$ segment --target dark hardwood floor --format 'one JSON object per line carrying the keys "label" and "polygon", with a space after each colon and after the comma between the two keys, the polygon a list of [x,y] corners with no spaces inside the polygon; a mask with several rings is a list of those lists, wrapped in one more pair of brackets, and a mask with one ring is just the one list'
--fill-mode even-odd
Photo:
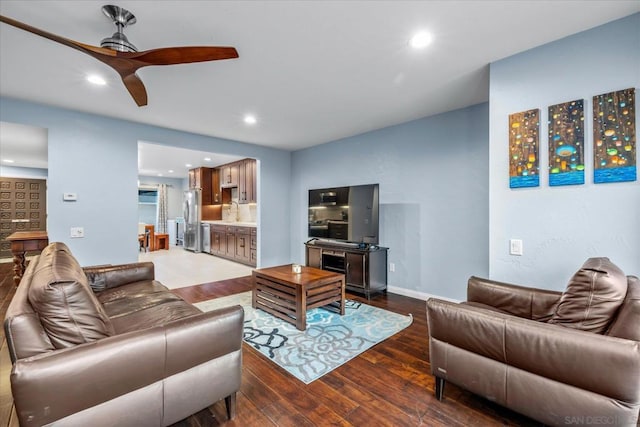
{"label": "dark hardwood floor", "polygon": [[[174,425],[175,427],[236,426],[457,426],[536,426],[540,424],[447,383],[444,401],[438,403],[433,394],[434,382],[429,370],[428,355],[428,336],[424,301],[388,293],[373,297],[370,304],[399,313],[413,315],[412,325],[333,371],[308,385],[302,383],[247,345],[243,343],[243,370],[242,385],[237,398],[237,414],[234,420],[228,421],[223,400],[210,407]],[[173,290],[191,303],[241,292],[251,289],[251,277],[234,279]],[[13,407],[9,381],[11,366],[4,335],[2,330],[0,353],[0,426],[18,426]],[[2,319],[15,290],[12,279],[12,264],[0,264],[0,312]],[[348,293],[348,298],[367,302],[365,298]]]}

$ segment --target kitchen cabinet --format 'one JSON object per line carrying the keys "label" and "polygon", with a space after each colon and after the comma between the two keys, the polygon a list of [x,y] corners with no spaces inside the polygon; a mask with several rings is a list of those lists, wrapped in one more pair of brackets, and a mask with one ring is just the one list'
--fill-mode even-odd
{"label": "kitchen cabinet", "polygon": [[345,286],[347,290],[365,294],[366,298],[370,298],[372,293],[379,292],[386,292],[387,286],[387,254],[388,248],[373,246],[361,249],[356,245],[333,244],[329,242],[321,242],[316,240],[306,243],[306,265],[312,267],[345,274]]}
{"label": "kitchen cabinet", "polygon": [[245,227],[236,227],[235,245],[236,249],[234,256],[235,260],[246,264],[250,262],[250,233],[249,228]]}
{"label": "kitchen cabinet", "polygon": [[201,189],[201,205],[210,205],[212,202],[212,177],[211,179],[212,168],[201,167],[199,168],[191,169],[188,174],[189,182],[189,189]]}
{"label": "kitchen cabinet", "polygon": [[257,229],[255,228],[251,228],[250,235],[250,265],[255,266],[257,265]]}
{"label": "kitchen cabinet", "polygon": [[220,180],[221,172],[220,168],[213,168],[211,172],[211,187],[212,197],[211,204],[218,205],[222,204],[222,198],[221,185]]}
{"label": "kitchen cabinet", "polygon": [[212,225],[210,229],[211,237],[210,236],[211,245],[211,249],[210,253],[214,255],[221,255],[226,254],[226,227],[222,226]]}
{"label": "kitchen cabinet", "polygon": [[240,166],[241,162],[234,162],[220,167],[221,173],[220,179],[220,183],[221,187],[236,187],[238,186]]}
{"label": "kitchen cabinet", "polygon": [[256,159],[245,159],[240,162],[238,186],[239,203],[256,203]]}
{"label": "kitchen cabinet", "polygon": [[210,235],[211,247],[210,254],[228,259],[255,267],[257,264],[257,230],[255,227],[233,226],[217,224],[212,224],[210,228]]}
{"label": "kitchen cabinet", "polygon": [[227,227],[226,232],[226,247],[225,256],[228,258],[235,259],[236,247],[236,231],[235,227]]}

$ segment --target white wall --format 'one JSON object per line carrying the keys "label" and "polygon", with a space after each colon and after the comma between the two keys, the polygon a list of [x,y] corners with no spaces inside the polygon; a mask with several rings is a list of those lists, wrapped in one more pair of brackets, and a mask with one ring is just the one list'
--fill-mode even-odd
{"label": "white wall", "polygon": [[[639,123],[637,109],[640,83],[640,13],[623,19],[531,50],[491,64],[490,79],[490,276],[498,280],[513,281],[545,288],[563,290],[570,277],[588,257],[607,256],[628,274],[640,275],[640,182],[593,184],[592,96],[632,87],[636,87],[636,130]],[[547,106],[581,98],[585,100],[585,168],[585,185],[549,187],[547,169]],[[533,108],[541,108],[540,145],[541,171],[540,188],[510,189],[508,166],[508,115]],[[508,252],[510,238],[523,239],[524,256],[510,256]]]}
{"label": "white wall", "polygon": [[[0,120],[47,128],[49,141],[48,198],[48,230],[51,241],[63,241],[68,244],[82,265],[129,262],[136,261],[138,256],[137,242],[130,237],[137,235],[137,141],[153,141],[157,144],[176,146],[197,150],[255,158],[260,160],[259,192],[260,210],[258,217],[258,264],[262,266],[290,263],[289,217],[289,188],[291,157],[290,152],[114,119],[2,97],[0,101]],[[69,239],[69,229],[76,226],[85,227],[84,239]],[[62,192],[77,192],[78,202],[62,202]]]}

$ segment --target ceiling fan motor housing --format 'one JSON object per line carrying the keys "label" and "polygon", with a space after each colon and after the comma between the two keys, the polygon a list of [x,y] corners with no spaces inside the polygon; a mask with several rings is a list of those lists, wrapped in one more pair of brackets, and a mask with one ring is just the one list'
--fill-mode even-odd
{"label": "ceiling fan motor housing", "polygon": [[133,44],[129,42],[123,31],[126,26],[136,24],[136,19],[134,15],[126,9],[112,5],[106,5],[102,7],[103,13],[114,22],[118,30],[110,37],[106,38],[101,41],[101,47],[107,48],[122,52],[137,52],[138,50]]}

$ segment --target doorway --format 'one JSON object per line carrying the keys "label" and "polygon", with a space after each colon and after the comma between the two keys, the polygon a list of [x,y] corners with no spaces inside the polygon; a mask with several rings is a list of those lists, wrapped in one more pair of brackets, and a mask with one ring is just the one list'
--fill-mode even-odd
{"label": "doorway", "polygon": [[17,231],[46,231],[46,180],[40,179],[12,178],[0,177],[0,258],[7,258],[12,257],[10,244],[5,238]]}

